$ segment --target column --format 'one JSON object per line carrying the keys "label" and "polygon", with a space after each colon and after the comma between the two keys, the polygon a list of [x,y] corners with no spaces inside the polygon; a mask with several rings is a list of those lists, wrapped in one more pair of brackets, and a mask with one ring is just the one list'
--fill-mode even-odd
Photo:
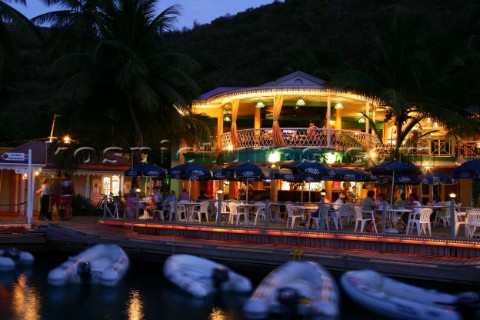
{"label": "column", "polygon": [[281,182],[277,179],[272,179],[270,185],[270,201],[276,202],[277,200],[278,202],[278,196],[279,182]]}
{"label": "column", "polygon": [[342,121],[341,116],[342,110],[340,109],[336,109],[335,114],[336,112],[335,129],[340,130],[342,129]]}
{"label": "column", "polygon": [[224,105],[221,105],[218,111],[217,118],[217,148],[220,150],[222,150],[222,143],[223,127],[224,109]]}
{"label": "column", "polygon": [[327,112],[326,116],[327,126],[327,149],[329,149],[331,145],[331,126],[330,122],[331,118],[331,98],[332,97],[328,96],[327,101]]}

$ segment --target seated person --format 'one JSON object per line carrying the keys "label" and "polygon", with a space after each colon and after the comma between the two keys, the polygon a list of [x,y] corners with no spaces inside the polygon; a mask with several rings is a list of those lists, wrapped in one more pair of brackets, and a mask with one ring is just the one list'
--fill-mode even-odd
{"label": "seated person", "polygon": [[361,201],[361,207],[363,211],[371,211],[375,209],[376,205],[374,198],[375,194],[375,191],[373,190],[369,190],[367,193],[367,197]]}
{"label": "seated person", "polygon": [[200,193],[200,194],[197,199],[198,202],[202,202],[203,201],[208,200],[208,198],[205,194],[205,191],[201,190]]}
{"label": "seated person", "polygon": [[418,200],[419,199],[418,196],[414,195],[412,196],[411,196],[413,200],[411,202],[409,206],[415,213],[420,213],[421,209],[422,209],[422,205],[421,204]]}
{"label": "seated person", "polygon": [[436,206],[441,207],[445,204],[442,201],[440,196],[438,195],[436,195],[433,200],[432,206]]}
{"label": "seated person", "polygon": [[154,217],[154,213],[157,208],[157,206],[153,198],[151,198],[148,203],[146,207],[144,208],[147,213],[148,213],[148,217],[152,218]]}
{"label": "seated person", "polygon": [[395,201],[394,206],[395,208],[399,208],[407,206],[406,195],[405,193],[401,193],[399,199]]}
{"label": "seated person", "polygon": [[339,198],[333,203],[332,208],[335,211],[339,210],[343,205],[345,200],[346,196],[342,191],[339,195]]}

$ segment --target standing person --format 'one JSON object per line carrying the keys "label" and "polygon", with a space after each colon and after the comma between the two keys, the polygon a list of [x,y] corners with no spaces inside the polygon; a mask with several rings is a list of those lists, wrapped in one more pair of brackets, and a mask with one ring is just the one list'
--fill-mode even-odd
{"label": "standing person", "polygon": [[42,182],[41,188],[40,189],[36,191],[36,193],[41,195],[39,220],[51,220],[50,209],[49,211],[50,201],[50,197],[49,192],[50,188],[48,179],[44,179]]}
{"label": "standing person", "polygon": [[163,198],[161,194],[160,189],[158,186],[155,186],[153,190],[153,199],[158,209],[159,208],[160,208],[163,201]]}
{"label": "standing person", "polygon": [[65,172],[62,176],[61,180],[61,194],[62,200],[63,216],[63,218],[61,213],[61,219],[64,220],[68,220],[72,218],[72,201],[74,193],[74,186],[69,175]]}
{"label": "standing person", "polygon": [[57,215],[60,215],[60,210],[62,205],[61,190],[61,183],[60,178],[59,176],[55,176],[52,183],[51,183],[49,192],[51,196],[52,205],[52,209],[53,211],[53,206],[55,206],[55,211]]}

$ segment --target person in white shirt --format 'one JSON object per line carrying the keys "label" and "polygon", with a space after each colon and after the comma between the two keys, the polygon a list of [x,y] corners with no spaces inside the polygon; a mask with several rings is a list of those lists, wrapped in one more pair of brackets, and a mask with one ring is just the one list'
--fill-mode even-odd
{"label": "person in white shirt", "polygon": [[333,210],[337,211],[337,210],[341,208],[344,203],[344,200],[346,196],[342,191],[339,195],[339,197],[334,203],[332,206]]}

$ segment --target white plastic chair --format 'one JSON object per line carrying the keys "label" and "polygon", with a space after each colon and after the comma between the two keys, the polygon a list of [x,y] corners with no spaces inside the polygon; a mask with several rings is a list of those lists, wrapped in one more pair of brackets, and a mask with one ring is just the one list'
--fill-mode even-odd
{"label": "white plastic chair", "polygon": [[352,209],[352,204],[350,203],[348,203],[343,205],[338,209],[340,218],[340,224],[341,228],[343,228],[342,223],[342,219],[344,219],[347,225],[350,225],[352,221],[353,219],[354,221],[355,216]]}
{"label": "white plastic chair", "polygon": [[256,203],[255,217],[254,222],[254,226],[256,226],[259,221],[259,219],[263,219],[264,222],[266,222],[266,216],[265,212],[266,208],[265,204],[261,203],[257,204]]}
{"label": "white plastic chair", "polygon": [[474,210],[469,210],[467,213],[467,227],[468,231],[467,236],[469,237],[473,237],[475,236],[476,228],[480,228],[480,210],[476,209],[472,209]]}
{"label": "white plastic chair", "polygon": [[[185,206],[180,204],[177,204],[177,209],[178,221],[186,221],[186,215]],[[175,210],[175,204],[173,201],[169,203],[171,204],[170,205],[169,220],[172,221],[173,216],[174,218]]]}
{"label": "white plastic chair", "polygon": [[[329,222],[328,207],[326,206],[323,207],[323,211],[321,212],[320,213],[321,207],[321,205],[318,210],[313,210],[309,211],[308,222],[309,224],[311,220],[314,220],[316,227],[317,231],[318,230],[320,226],[320,222],[322,218],[323,217],[326,229],[329,230]],[[311,215],[315,214],[315,216]]]}
{"label": "white plastic chair", "polygon": [[[467,218],[465,213],[459,213],[456,209],[455,211],[455,237],[456,235],[457,237],[459,228],[463,225],[465,229],[465,236],[468,237],[469,233],[468,227],[468,223]],[[447,213],[451,211],[452,210],[448,210]]]}
{"label": "white plastic chair", "polygon": [[293,228],[296,219],[298,218],[302,219],[303,217],[303,213],[296,209],[292,208],[292,204],[286,204],[287,216],[286,227],[288,227],[290,221],[291,225],[290,228]]}
{"label": "white plastic chair", "polygon": [[240,221],[240,217],[243,216],[245,221],[247,221],[247,216],[248,214],[249,213],[244,210],[238,210],[239,208],[236,203],[232,202],[228,204],[230,211],[228,223],[231,224],[233,224],[235,219],[235,224],[238,225]]}
{"label": "white plastic chair", "polygon": [[198,221],[199,223],[202,221],[202,217],[205,216],[206,221],[209,222],[209,216],[208,209],[210,205],[210,202],[208,201],[204,201],[199,204],[199,205],[194,207],[194,209],[192,213],[192,218],[194,221]]}
{"label": "white plastic chair", "polygon": [[448,207],[444,207],[440,209],[437,209],[435,214],[434,223],[435,226],[439,226],[440,222],[441,220],[443,225],[446,229],[447,225],[450,225],[450,217],[451,216],[447,215]]}
{"label": "white plastic chair", "polygon": [[[230,214],[230,208],[227,202],[222,201],[221,205],[221,209],[220,213],[221,215],[221,219],[228,220],[227,217],[229,218]],[[216,201],[214,202],[215,214],[214,212],[215,217],[215,221],[219,220],[218,219],[218,202]]]}
{"label": "white plastic chair", "polygon": [[364,230],[366,223],[370,221],[373,223],[373,227],[375,231],[375,233],[378,233],[375,222],[373,211],[364,211],[358,206],[354,206],[355,218],[355,227],[354,231],[357,232],[357,228],[360,222],[360,232],[364,232]]}
{"label": "white plastic chair", "polygon": [[415,213],[415,212],[410,213],[409,218],[407,224],[406,234],[411,234],[412,231],[413,233],[413,227],[417,228],[418,235],[420,236],[421,232],[425,233],[426,235],[428,229],[428,233],[430,237],[431,235],[431,229],[430,216],[433,212],[432,209],[428,208],[422,208],[419,213]]}

